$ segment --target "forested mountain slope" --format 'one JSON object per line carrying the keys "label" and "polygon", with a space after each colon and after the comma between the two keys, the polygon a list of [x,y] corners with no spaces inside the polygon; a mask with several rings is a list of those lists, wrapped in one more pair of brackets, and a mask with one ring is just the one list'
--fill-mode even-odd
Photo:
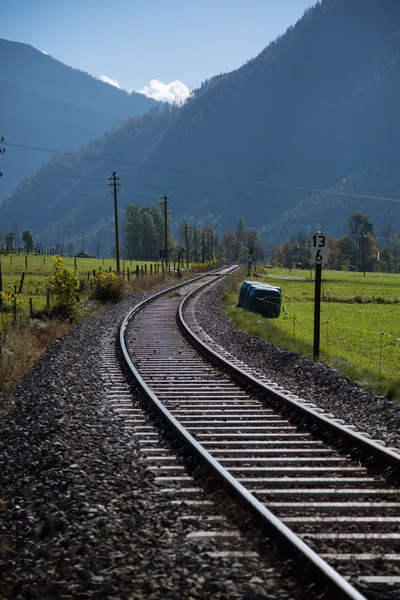
{"label": "forested mountain slope", "polygon": [[[0,39],[0,83],[1,87],[0,104],[0,136],[5,136],[5,142],[64,150],[77,146],[93,139],[132,116],[140,115],[154,107],[155,102],[141,94],[129,94],[97,79],[82,71],[69,67],[29,45]],[[28,172],[35,170],[51,157],[47,154],[9,147],[7,153],[2,159],[1,170],[5,173],[0,186],[0,201],[15,188]]]}
{"label": "forested mountain slope", "polygon": [[[200,216],[211,212],[214,219],[220,214],[225,223],[244,213],[248,224],[267,227],[276,219],[302,202],[301,223],[293,219],[293,227],[315,227],[316,204],[306,205],[303,201],[314,195],[307,191],[251,183],[262,181],[297,187],[328,189],[346,178],[354,181],[365,168],[374,168],[377,174],[384,168],[384,178],[375,177],[371,190],[367,179],[357,179],[353,191],[380,195],[379,188],[397,194],[399,165],[397,147],[400,131],[400,113],[398,109],[400,97],[400,3],[395,0],[326,0],[312,9],[282,37],[267,47],[259,56],[236,71],[218,78],[205,87],[201,94],[190,102],[150,157],[153,164],[216,175],[216,179],[160,172],[154,177],[143,171],[139,179],[140,184],[151,189],[161,187],[169,191],[180,212],[186,212],[188,200]],[[335,208],[326,220],[320,213],[317,221],[321,227],[331,229],[347,214],[346,197],[334,197]],[[378,213],[383,209],[393,210],[394,206],[380,203]]]}
{"label": "forested mountain slope", "polygon": [[[248,226],[256,226],[278,240],[293,232],[318,228],[341,235],[345,230],[350,210],[375,210],[374,221],[376,225],[391,223],[397,227],[399,203],[314,193],[313,189],[332,189],[361,194],[400,197],[399,166],[396,143],[400,136],[400,3],[396,0],[325,0],[308,11],[300,21],[253,59],[235,71],[209,79],[169,121],[164,131],[154,119],[149,127],[158,127],[157,133],[148,131],[150,143],[140,149],[141,137],[135,137],[135,154],[146,168],[136,169],[129,179],[132,202],[146,204],[164,194],[169,194],[175,218],[181,219],[188,215],[220,228],[234,226],[239,216],[244,215]],[[46,171],[17,190],[7,201],[0,218],[14,219],[18,206],[26,206],[28,197],[40,206],[53,204],[55,196],[44,201],[39,189],[49,181],[55,181],[57,164],[50,163]],[[48,226],[36,227],[51,243],[64,240],[71,235],[71,224],[59,221],[56,231]],[[107,139],[107,157],[112,159],[115,147],[122,161],[133,161],[131,153],[121,154],[122,146],[114,146],[116,139],[111,133]],[[76,189],[69,183],[64,189],[64,202],[74,211]],[[103,178],[115,169],[124,177],[123,167],[111,163],[103,164]],[[124,135],[127,140],[136,128],[129,126]],[[98,217],[94,206],[90,216],[94,225]],[[84,166],[78,166],[74,186],[79,184],[79,172]],[[76,225],[83,233],[84,227],[76,220]],[[85,178],[90,173],[85,162]]]}
{"label": "forested mountain slope", "polygon": [[[4,231],[4,224],[18,222],[18,230],[30,229],[34,235],[36,242],[49,247],[72,242],[76,248],[94,251],[100,241],[104,252],[109,254],[113,239],[113,226],[111,222],[114,214],[112,191],[108,184],[108,177],[116,170],[122,175],[122,185],[119,195],[119,204],[121,209],[126,204],[137,200],[135,183],[139,165],[145,160],[166,130],[176,117],[178,110],[168,105],[158,104],[155,108],[141,117],[133,118],[124,123],[123,127],[117,128],[105,134],[98,140],[89,143],[79,148],[78,155],[73,154],[56,156],[23,182],[13,194],[5,200],[0,209],[0,222]],[[152,204],[159,198],[145,194],[148,204]]]}

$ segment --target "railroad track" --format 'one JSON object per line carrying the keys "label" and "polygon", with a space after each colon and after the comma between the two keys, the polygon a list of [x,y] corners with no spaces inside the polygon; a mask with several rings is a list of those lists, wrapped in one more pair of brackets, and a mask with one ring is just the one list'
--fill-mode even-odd
{"label": "railroad track", "polygon": [[[271,535],[289,548],[309,566],[315,575],[339,597],[357,600],[399,598],[400,590],[400,516],[399,487],[388,482],[387,472],[399,472],[400,454],[356,432],[315,407],[255,373],[215,344],[197,324],[194,313],[197,290],[216,280],[217,275],[211,275],[206,282],[199,278],[145,301],[127,316],[121,327],[120,340],[125,359],[152,406],[185,448],[228,489]],[[140,440],[149,466],[162,490],[175,502],[185,501],[188,507],[211,504],[192,484],[192,480],[167,449],[160,450],[155,434],[126,395],[116,406]],[[213,514],[189,535],[198,540],[223,539],[238,535],[232,528],[225,530],[225,516]],[[326,432],[374,459],[374,470],[362,464],[326,441]],[[283,409],[301,419],[301,429],[279,411],[279,403]],[[307,419],[310,423],[309,433],[304,425]],[[316,436],[316,426],[323,434]],[[381,474],[375,466],[382,465]]]}

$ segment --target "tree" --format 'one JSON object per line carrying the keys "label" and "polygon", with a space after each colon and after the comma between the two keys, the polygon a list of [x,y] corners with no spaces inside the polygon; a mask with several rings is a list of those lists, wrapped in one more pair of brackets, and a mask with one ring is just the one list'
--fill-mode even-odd
{"label": "tree", "polygon": [[374,271],[377,269],[378,253],[378,248],[375,236],[371,234],[367,234],[363,236],[362,243],[362,252],[363,270],[364,268],[368,271]]}
{"label": "tree", "polygon": [[[164,237],[164,219],[159,206],[148,206],[140,208],[139,206],[132,204],[128,204],[125,208],[125,221],[123,225],[125,254],[128,259],[150,259],[155,260],[159,258],[159,251],[164,249],[165,244]],[[174,243],[173,236],[169,233],[168,248],[172,247]]]}
{"label": "tree", "polygon": [[[235,257],[236,262],[240,261],[241,257],[243,254],[243,247],[245,243],[246,237],[246,226],[244,217],[240,217],[238,223],[236,231],[237,248],[236,253],[236,259]],[[248,248],[246,248],[245,254],[248,254]],[[243,255],[242,258],[243,261]]]}
{"label": "tree", "polygon": [[22,232],[21,238],[24,244],[26,253],[27,252],[32,252],[34,249],[34,239],[32,233],[28,230],[26,230]]}
{"label": "tree", "polygon": [[221,252],[227,261],[231,262],[235,262],[237,254],[237,248],[236,233],[231,229],[227,229],[223,234],[221,245]]}
{"label": "tree", "polygon": [[67,269],[65,266],[62,258],[58,257],[55,260],[52,277],[50,279],[50,289],[56,298],[56,310],[59,315],[70,320],[75,318],[77,314],[77,306],[79,298],[78,294],[80,282],[79,277],[73,269]]}
{"label": "tree", "polygon": [[394,273],[398,271],[400,264],[400,237],[394,234],[391,234],[389,238],[388,245],[388,249],[391,255],[393,263]]}
{"label": "tree", "polygon": [[5,235],[5,242],[8,249],[8,250],[12,250],[14,249],[15,241],[15,233],[12,231]]}
{"label": "tree", "polygon": [[286,268],[291,269],[293,266],[293,258],[291,246],[288,241],[283,245],[282,252],[282,266]]}
{"label": "tree", "polygon": [[366,215],[360,212],[354,211],[349,217],[348,221],[349,223],[350,235],[352,242],[352,251],[350,259],[359,271],[363,268],[363,258],[362,254],[363,248],[362,244],[364,243],[365,237],[369,234],[375,238],[374,226],[372,220]]}
{"label": "tree", "polygon": [[338,270],[348,270],[350,265],[350,260],[352,252],[352,241],[349,236],[344,236],[338,240],[330,239],[329,244],[329,260],[328,265],[332,268]]}

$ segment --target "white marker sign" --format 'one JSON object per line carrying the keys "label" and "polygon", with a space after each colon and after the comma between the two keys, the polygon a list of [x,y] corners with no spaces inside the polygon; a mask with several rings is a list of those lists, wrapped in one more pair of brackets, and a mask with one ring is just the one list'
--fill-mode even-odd
{"label": "white marker sign", "polygon": [[313,234],[311,238],[311,260],[317,264],[325,264],[328,262],[329,254],[328,236],[326,233],[318,232]]}

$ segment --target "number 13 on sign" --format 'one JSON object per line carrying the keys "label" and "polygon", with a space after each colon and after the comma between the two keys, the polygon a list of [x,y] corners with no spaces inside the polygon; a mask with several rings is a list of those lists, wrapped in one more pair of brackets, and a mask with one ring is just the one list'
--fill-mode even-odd
{"label": "number 13 on sign", "polygon": [[318,232],[311,236],[311,260],[317,264],[326,264],[328,261],[329,255],[328,234],[320,232]]}

